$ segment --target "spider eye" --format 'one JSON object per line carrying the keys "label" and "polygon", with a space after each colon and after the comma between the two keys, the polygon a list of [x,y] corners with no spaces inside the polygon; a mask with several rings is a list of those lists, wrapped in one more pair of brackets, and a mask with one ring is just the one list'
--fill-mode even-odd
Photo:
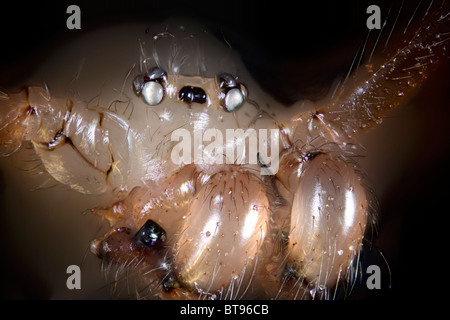
{"label": "spider eye", "polygon": [[237,88],[233,88],[227,92],[224,101],[224,106],[227,111],[231,112],[239,108],[243,103],[245,98],[244,95],[241,90]]}
{"label": "spider eye", "polygon": [[178,98],[180,100],[189,104],[194,102],[197,103],[202,104],[206,102],[207,100],[207,96],[205,92],[202,88],[190,86],[185,86],[180,90]]}
{"label": "spider eye", "polygon": [[151,81],[166,82],[167,77],[166,73],[163,69],[156,67],[154,67],[147,72],[145,76],[147,79],[147,81]]}
{"label": "spider eye", "polygon": [[138,96],[140,96],[142,91],[143,83],[144,85],[144,77],[141,75],[137,75],[134,79],[132,84],[134,93]]}
{"label": "spider eye", "polygon": [[235,77],[227,73],[222,73],[217,76],[217,84],[221,92],[219,96],[222,105],[226,111],[231,112],[235,111],[242,105],[245,100],[246,94],[246,90],[244,86],[238,82]]}
{"label": "spider eye", "polygon": [[217,76],[218,84],[220,89],[225,89],[233,88],[238,86],[238,83],[235,78],[231,75],[227,73],[222,73]]}
{"label": "spider eye", "polygon": [[151,106],[157,105],[161,102],[164,97],[164,85],[167,81],[167,76],[164,70],[160,68],[156,67],[147,72],[145,75],[139,75],[134,78],[133,83],[133,90],[137,96],[142,96],[145,103]]}
{"label": "spider eye", "polygon": [[142,96],[145,103],[151,106],[158,105],[162,100],[164,96],[164,91],[163,86],[159,83],[154,81],[145,82],[142,88]]}
{"label": "spider eye", "polygon": [[155,246],[160,245],[164,242],[166,238],[164,229],[155,222],[149,219],[146,222],[135,235],[134,240],[138,243],[148,246]]}

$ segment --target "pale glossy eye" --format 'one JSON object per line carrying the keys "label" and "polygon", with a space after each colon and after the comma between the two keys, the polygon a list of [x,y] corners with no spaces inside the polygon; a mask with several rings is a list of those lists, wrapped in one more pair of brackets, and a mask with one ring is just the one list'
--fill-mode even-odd
{"label": "pale glossy eye", "polygon": [[245,99],[246,95],[246,90],[244,86],[238,82],[235,77],[227,73],[223,73],[216,76],[217,84],[221,92],[219,95],[219,98],[224,109],[229,112],[232,112],[238,109],[243,103]]}
{"label": "pale glossy eye", "polygon": [[145,103],[151,106],[157,105],[161,102],[164,97],[164,85],[167,81],[166,73],[163,69],[156,67],[151,69],[144,75],[139,75],[134,78],[133,83],[133,89],[134,93],[138,96],[142,96]]}
{"label": "pale glossy eye", "polygon": [[225,90],[229,89],[230,88],[237,87],[238,85],[238,83],[236,79],[231,75],[227,73],[222,73],[217,76],[218,84],[220,89]]}
{"label": "pale glossy eye", "polygon": [[231,112],[235,110],[240,107],[243,103],[245,98],[244,95],[241,90],[237,88],[232,88],[234,89],[229,90],[226,95],[224,101],[224,105],[226,110]]}
{"label": "pale glossy eye", "polygon": [[145,103],[151,106],[153,106],[159,104],[162,100],[164,96],[164,90],[161,84],[157,82],[153,81],[145,82],[142,88],[142,96]]}

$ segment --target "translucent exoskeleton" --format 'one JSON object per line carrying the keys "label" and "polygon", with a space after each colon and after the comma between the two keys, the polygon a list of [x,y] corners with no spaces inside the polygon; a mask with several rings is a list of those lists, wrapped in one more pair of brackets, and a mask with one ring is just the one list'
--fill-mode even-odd
{"label": "translucent exoskeleton", "polygon": [[[320,102],[301,100],[288,107],[281,104],[263,90],[246,70],[241,60],[226,41],[216,39],[202,27],[190,21],[169,20],[162,25],[134,24],[99,30],[61,49],[28,80],[26,88],[9,88],[0,95],[0,153],[19,159],[32,153],[39,165],[38,171],[47,177],[38,187],[49,190],[64,186],[54,191],[53,220],[73,202],[108,222],[110,230],[90,242],[89,251],[102,259],[102,270],[112,278],[115,293],[122,284],[126,293],[138,298],[163,299],[327,299],[349,294],[363,268],[359,265],[362,246],[371,242],[370,232],[376,228],[377,206],[375,195],[357,158],[362,154],[361,136],[381,123],[388,111],[414,95],[428,77],[448,59],[447,50],[450,28],[448,3],[419,4],[398,40],[394,42],[395,14],[387,17],[382,30],[364,40],[361,50],[355,54],[349,70]],[[75,47],[90,48],[76,57],[71,56]],[[68,77],[60,75],[62,68],[75,72]],[[90,228],[98,228],[92,221]]]}

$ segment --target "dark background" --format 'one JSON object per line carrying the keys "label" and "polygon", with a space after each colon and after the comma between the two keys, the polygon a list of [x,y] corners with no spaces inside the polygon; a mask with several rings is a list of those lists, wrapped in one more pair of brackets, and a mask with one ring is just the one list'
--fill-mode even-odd
{"label": "dark background", "polygon": [[[248,1],[145,1],[139,0],[115,1],[59,1],[11,2],[1,9],[0,20],[2,51],[1,68],[13,68],[14,72],[0,78],[1,83],[18,81],[31,71],[41,58],[45,58],[47,50],[77,36],[101,26],[144,17],[151,22],[163,20],[171,15],[180,15],[192,17],[201,21],[220,37],[224,36],[238,52],[243,53],[245,61],[252,71],[263,70],[262,80],[268,82],[274,77],[281,78],[280,74],[286,71],[286,63],[304,61],[302,65],[295,65],[304,72],[298,73],[296,81],[300,80],[309,83],[303,86],[319,86],[335,79],[334,71],[326,71],[330,65],[340,70],[347,67],[347,62],[337,61],[342,54],[342,47],[348,50],[347,44],[353,45],[353,53],[366,33],[366,11],[369,1],[278,1],[272,2],[252,0]],[[66,25],[66,9],[71,4],[77,4],[81,9],[81,30],[67,30]],[[290,103],[298,98],[286,99],[285,94],[279,93],[280,99]],[[319,64],[311,63],[311,59],[323,62]],[[304,89],[306,94],[313,89]]]}
{"label": "dark background", "polygon": [[[40,62],[53,47],[100,26],[143,17],[153,21],[161,21],[174,14],[191,16],[203,22],[220,37],[224,36],[241,55],[250,70],[265,89],[273,94],[279,101],[289,104],[300,98],[319,99],[326,93],[333,80],[346,72],[355,52],[367,33],[365,9],[371,4],[379,4],[384,15],[389,8],[398,8],[400,1],[255,1],[127,1],[59,1],[13,2],[0,8],[1,51],[0,68],[0,85],[19,83]],[[433,297],[439,293],[434,291],[432,283],[437,283],[446,278],[445,258],[446,254],[445,224],[444,220],[449,211],[448,206],[450,172],[448,168],[449,151],[448,134],[445,129],[449,114],[447,109],[432,110],[424,109],[423,116],[429,119],[426,138],[430,144],[421,142],[415,157],[393,178],[388,191],[380,200],[380,236],[374,248],[363,253],[362,260],[365,265],[376,263],[382,267],[383,275],[382,290],[367,291],[364,284],[352,295],[351,299],[379,299],[390,300]],[[66,9],[72,3],[81,7],[81,30],[67,30],[66,25]],[[441,99],[449,97],[441,92],[448,89],[448,62],[439,73],[445,83],[438,79],[426,86],[427,90],[439,90]],[[407,21],[419,1],[407,1],[400,16],[400,20]],[[387,258],[392,276],[392,288],[389,287],[389,271],[376,248],[396,254]],[[8,297],[7,293],[0,290],[1,297]],[[2,264],[6,271],[0,273],[13,272]],[[3,245],[8,240],[1,238]]]}

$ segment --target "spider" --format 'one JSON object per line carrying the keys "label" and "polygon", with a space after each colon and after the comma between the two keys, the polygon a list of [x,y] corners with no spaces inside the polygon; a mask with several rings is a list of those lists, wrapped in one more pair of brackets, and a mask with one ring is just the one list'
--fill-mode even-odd
{"label": "spider", "polygon": [[[236,299],[241,298],[313,299],[339,297],[339,289],[352,290],[357,272],[362,272],[359,262],[366,231],[376,220],[376,201],[363,171],[358,164],[362,162],[359,135],[376,125],[381,126],[386,112],[409,97],[441,60],[445,60],[448,20],[446,5],[421,5],[413,15],[418,27],[407,24],[399,42],[389,31],[400,29],[399,25],[386,24],[379,37],[367,37],[353,58],[350,69],[320,102],[299,101],[286,108],[258,86],[231,49],[233,45],[226,41],[219,44],[200,28],[181,22],[170,22],[151,29],[145,24],[115,27],[99,31],[78,41],[73,47],[91,47],[82,57],[70,58],[71,47],[55,53],[57,57],[70,56],[69,60],[54,59],[39,69],[27,85],[46,79],[42,87],[29,87],[19,94],[5,93],[2,100],[2,149],[4,154],[14,153],[21,145],[23,150],[12,155],[16,159],[35,153],[39,159],[38,168],[27,170],[51,175],[50,181],[34,177],[24,186],[28,191],[37,179],[49,198],[49,220],[63,214],[70,198],[75,210],[82,211],[88,208],[109,222],[111,230],[91,243],[91,251],[103,259],[102,268],[114,278],[114,290],[123,277],[128,284],[134,281],[132,293],[140,298]],[[178,142],[172,135],[182,129],[192,133],[194,144],[183,150],[183,156],[191,149],[195,154],[195,131],[241,129],[254,129],[249,135],[271,128],[278,132],[279,140],[267,142],[266,150],[275,145],[279,148],[277,167],[272,166],[277,159],[258,151],[255,163],[250,163],[251,138],[243,136],[243,158],[230,160],[225,147],[240,144],[234,140],[202,155],[222,162],[171,161]],[[33,195],[26,194],[28,208],[19,211],[29,214],[44,197],[36,190]],[[92,214],[73,231],[97,227]],[[60,80],[61,65],[74,73],[64,81]],[[376,56],[385,42],[388,52],[381,63]],[[71,239],[66,230],[61,230],[47,242],[58,238]],[[55,181],[71,188],[47,188],[46,183]],[[64,247],[67,261],[73,257],[73,252]],[[388,22],[395,21],[396,14],[390,13]],[[101,50],[92,47],[99,38]],[[32,148],[24,148],[28,143],[22,140],[31,140]],[[35,222],[45,225],[40,215]],[[201,144],[200,150],[212,150]],[[123,50],[116,50],[118,42]]]}

